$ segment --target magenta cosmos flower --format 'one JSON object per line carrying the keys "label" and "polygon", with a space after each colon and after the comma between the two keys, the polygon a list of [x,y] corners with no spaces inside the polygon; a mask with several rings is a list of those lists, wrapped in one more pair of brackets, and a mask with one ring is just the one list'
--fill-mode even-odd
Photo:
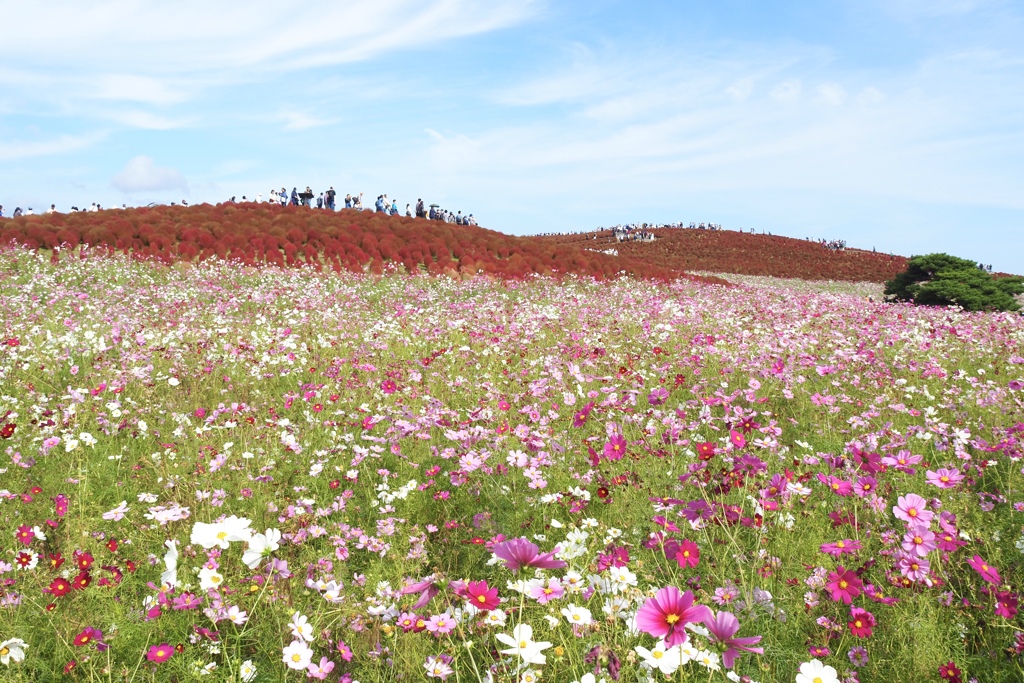
{"label": "magenta cosmos flower", "polygon": [[899,519],[905,522],[918,522],[928,525],[934,517],[934,513],[926,509],[926,500],[917,494],[909,494],[898,498],[898,504],[892,508],[893,514]]}
{"label": "magenta cosmos flower", "polygon": [[563,561],[552,559],[557,550],[541,554],[537,546],[525,538],[521,537],[496,544],[492,549],[494,555],[505,562],[506,567],[512,571],[517,571],[523,567],[532,567],[544,569],[562,568],[568,565]]}
{"label": "magenta cosmos flower", "polygon": [[980,555],[974,555],[972,559],[968,560],[968,564],[979,573],[984,580],[990,583],[997,585],[1001,583],[1001,578],[996,568],[988,565]]}
{"label": "magenta cosmos flower", "polygon": [[848,539],[844,539],[833,543],[827,543],[820,546],[821,552],[828,554],[834,557],[840,556],[844,554],[851,554],[856,552],[861,549],[861,545],[859,541]]}
{"label": "magenta cosmos flower", "polygon": [[167,661],[174,653],[174,648],[166,643],[163,644],[151,646],[146,654],[146,658],[150,661],[157,663],[161,663]]}
{"label": "magenta cosmos flower", "polygon": [[740,650],[763,655],[764,651],[762,647],[751,647],[761,641],[762,637],[758,636],[738,638],[733,637],[739,629],[738,619],[731,612],[721,611],[713,617],[709,615],[703,622],[714,640],[726,648],[722,656],[722,661],[725,667],[729,669],[733,668],[735,659],[741,654]]}
{"label": "magenta cosmos flower", "polygon": [[675,586],[669,586],[658,591],[654,597],[648,599],[638,612],[636,617],[637,629],[659,638],[664,638],[668,648],[687,642],[687,636],[685,629],[686,624],[703,621],[711,618],[711,612],[707,606],[693,604],[693,595],[689,590],[681,594]]}
{"label": "magenta cosmos flower", "polygon": [[627,443],[623,436],[619,434],[615,434],[610,437],[604,448],[603,453],[606,458],[611,461],[617,461],[622,459],[626,452],[627,447]]}
{"label": "magenta cosmos flower", "polygon": [[840,565],[835,572],[830,572],[829,577],[829,581],[826,585],[826,589],[830,592],[831,599],[834,601],[841,601],[848,605],[851,604],[853,598],[857,597],[860,593],[863,586],[861,579],[852,571],[846,569]]}

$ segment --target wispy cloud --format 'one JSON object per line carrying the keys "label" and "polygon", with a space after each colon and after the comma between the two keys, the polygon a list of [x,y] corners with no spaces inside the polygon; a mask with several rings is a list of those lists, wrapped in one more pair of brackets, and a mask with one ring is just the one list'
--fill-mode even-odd
{"label": "wispy cloud", "polygon": [[61,135],[47,140],[19,141],[0,141],[0,161],[8,161],[66,154],[82,150],[92,146],[104,138],[106,133],[98,132],[84,135]]}
{"label": "wispy cloud", "polygon": [[171,168],[158,166],[152,158],[144,155],[140,155],[129,160],[123,169],[111,179],[111,186],[123,192],[128,193],[181,190],[188,194],[188,185],[183,175],[178,171]]}

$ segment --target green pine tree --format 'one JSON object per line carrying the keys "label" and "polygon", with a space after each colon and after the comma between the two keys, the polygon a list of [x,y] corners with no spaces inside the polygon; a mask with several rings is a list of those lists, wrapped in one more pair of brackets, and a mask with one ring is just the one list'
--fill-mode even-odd
{"label": "green pine tree", "polygon": [[1024,278],[1014,276],[997,278],[976,266],[975,262],[940,253],[913,257],[908,262],[907,269],[885,284],[885,294],[887,298],[923,305],[947,306],[956,305],[970,311],[1015,311],[1022,308],[1014,296],[1024,294]]}

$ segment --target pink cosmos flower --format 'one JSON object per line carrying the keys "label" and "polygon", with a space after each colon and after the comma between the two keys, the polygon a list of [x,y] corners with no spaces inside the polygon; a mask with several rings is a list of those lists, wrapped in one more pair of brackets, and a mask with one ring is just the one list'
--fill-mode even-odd
{"label": "pink cosmos flower", "polygon": [[[681,568],[691,567],[690,568],[698,566],[700,559],[700,553],[698,545],[694,542],[688,539],[684,539],[681,543],[674,543],[672,548],[673,552],[669,555],[669,559],[675,559],[678,564]],[[666,554],[670,548],[666,544]]]}
{"label": "pink cosmos flower", "polygon": [[848,539],[844,539],[833,543],[827,543],[820,546],[821,552],[836,557],[846,554],[852,554],[861,549],[861,545],[859,541]]}
{"label": "pink cosmos flower", "polygon": [[489,588],[486,581],[469,581],[466,586],[466,591],[467,599],[472,605],[478,609],[486,611],[492,610],[498,607],[499,603],[498,588]]}
{"label": "pink cosmos flower", "polygon": [[308,677],[311,678],[322,680],[326,679],[331,672],[335,668],[335,664],[326,657],[322,657],[318,664],[310,663],[307,667],[308,672]]}
{"label": "pink cosmos flower", "polygon": [[730,440],[733,446],[737,449],[743,449],[746,445],[746,440],[745,436],[741,433],[734,430],[730,430]]}
{"label": "pink cosmos flower", "polygon": [[936,471],[926,471],[926,478],[928,483],[943,489],[955,488],[965,477],[957,470],[946,468],[941,468]]}
{"label": "pink cosmos flower", "polygon": [[545,604],[553,600],[561,598],[564,594],[564,589],[557,578],[549,578],[547,584],[539,584],[530,589],[530,597],[534,598],[541,604]]}
{"label": "pink cosmos flower", "polygon": [[901,554],[898,559],[897,565],[902,575],[911,580],[917,582],[923,582],[927,580],[930,569],[930,563],[925,559],[915,555],[905,554]]}
{"label": "pink cosmos flower", "polygon": [[851,610],[851,616],[848,625],[851,634],[859,638],[869,638],[872,634],[872,630],[876,624],[875,617],[869,612],[861,608],[853,607]]}
{"label": "pink cosmos flower", "polygon": [[936,547],[935,534],[928,530],[925,525],[913,522],[904,537],[901,546],[908,554],[915,555],[922,558],[928,555]]}
{"label": "pink cosmos flower", "polygon": [[995,615],[1009,619],[1013,619],[1018,612],[1019,600],[1017,595],[1008,591],[996,593],[996,598]]}
{"label": "pink cosmos flower", "polygon": [[161,663],[167,661],[174,653],[174,648],[166,643],[150,647],[146,654],[146,658],[150,661],[157,663]]}
{"label": "pink cosmos flower", "polygon": [[854,487],[850,482],[834,476],[828,476],[819,473],[817,477],[819,481],[828,486],[829,490],[839,496],[844,497],[851,495],[854,491]]}
{"label": "pink cosmos flower", "polygon": [[687,635],[685,629],[686,624],[703,621],[711,617],[710,609],[706,605],[693,605],[693,595],[689,590],[681,594],[676,587],[670,586],[659,590],[655,596],[647,600],[637,613],[636,622],[639,630],[659,638],[664,638],[668,648],[687,642]]}
{"label": "pink cosmos flower", "polygon": [[853,598],[857,597],[860,593],[863,587],[863,583],[859,577],[852,571],[846,569],[840,565],[835,572],[830,572],[829,577],[829,581],[826,585],[826,589],[828,590],[833,601],[841,601],[848,605],[851,604]]}
{"label": "pink cosmos flower", "polygon": [[625,455],[627,447],[627,443],[623,436],[619,434],[613,434],[604,447],[603,453],[606,458],[611,461],[618,461]]}
{"label": "pink cosmos flower", "polygon": [[877,487],[877,481],[874,477],[868,476],[863,476],[858,478],[856,483],[854,486],[854,493],[859,497],[866,497],[874,493]]}
{"label": "pink cosmos flower", "polygon": [[996,568],[988,565],[982,557],[978,555],[974,555],[972,559],[968,560],[968,564],[979,573],[986,582],[996,585],[1001,584],[1001,578]]}
{"label": "pink cosmos flower", "polygon": [[892,508],[894,516],[903,521],[908,522],[916,521],[928,525],[934,517],[934,513],[926,509],[926,500],[917,494],[909,494],[898,498],[898,504]]}
{"label": "pink cosmos flower", "polygon": [[727,648],[722,656],[722,662],[726,668],[731,669],[741,650],[763,655],[764,651],[762,647],[751,647],[761,641],[762,637],[758,636],[738,638],[733,637],[739,629],[738,619],[730,612],[721,611],[713,617],[709,614],[703,621],[704,626],[708,629],[712,639]]}
{"label": "pink cosmos flower", "polygon": [[438,615],[433,615],[425,624],[426,630],[433,634],[438,636],[446,634],[452,631],[456,625],[456,620],[450,615],[445,613]]}
{"label": "pink cosmos flower", "polygon": [[558,549],[541,554],[538,547],[526,538],[520,537],[495,544],[492,549],[494,555],[505,562],[506,567],[514,572],[523,567],[532,567],[544,569],[555,569],[567,566],[564,561],[552,559]]}

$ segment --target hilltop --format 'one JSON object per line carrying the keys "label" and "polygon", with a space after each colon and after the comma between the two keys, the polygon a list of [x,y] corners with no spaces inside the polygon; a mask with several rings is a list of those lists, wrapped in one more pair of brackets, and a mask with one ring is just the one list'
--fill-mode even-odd
{"label": "hilltop", "polygon": [[642,260],[649,264],[676,270],[794,278],[808,280],[836,280],[856,282],[885,282],[906,268],[906,257],[849,248],[837,250],[827,248],[818,242],[764,234],[743,233],[726,230],[717,231],[669,228],[648,230],[658,238],[653,242],[616,242],[609,231],[534,238],[552,246],[584,245],[595,250],[614,250],[618,255]]}
{"label": "hilltop", "polygon": [[609,231],[569,235],[516,237],[484,228],[350,210],[330,212],[298,207],[248,203],[192,206],[171,206],[21,217],[0,222],[0,244],[15,243],[37,249],[76,248],[82,245],[170,263],[211,258],[232,259],[249,266],[272,265],[325,270],[380,273],[388,269],[455,275],[483,273],[504,277],[575,274],[603,279],[623,274],[646,279],[674,279],[682,277],[722,283],[718,278],[693,276],[692,271],[778,276],[792,278],[882,282],[904,269],[905,258],[857,250],[831,251],[816,243],[796,239],[722,231],[659,229],[656,242],[615,242]]}

